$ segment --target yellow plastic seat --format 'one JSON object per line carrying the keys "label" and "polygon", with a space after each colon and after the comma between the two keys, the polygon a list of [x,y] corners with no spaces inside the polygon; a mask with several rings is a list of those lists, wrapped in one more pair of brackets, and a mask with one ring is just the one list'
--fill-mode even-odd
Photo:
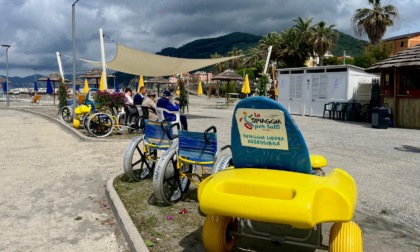
{"label": "yellow plastic seat", "polygon": [[207,215],[230,216],[258,221],[291,225],[298,228],[311,228],[320,223],[327,222],[344,222],[352,220],[355,210],[357,199],[357,189],[354,179],[346,172],[337,168],[324,177],[285,171],[250,168],[235,168],[225,170],[214,174],[203,181],[200,185],[198,191],[198,197],[200,204],[200,210]]}

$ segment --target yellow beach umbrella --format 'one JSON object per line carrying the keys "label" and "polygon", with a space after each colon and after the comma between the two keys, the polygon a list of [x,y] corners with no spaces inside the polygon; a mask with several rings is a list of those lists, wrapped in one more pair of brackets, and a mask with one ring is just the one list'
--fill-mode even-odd
{"label": "yellow beach umbrella", "polygon": [[89,92],[89,87],[87,79],[85,79],[83,92],[86,94]]}
{"label": "yellow beach umbrella", "polygon": [[199,81],[197,93],[197,95],[202,95],[203,94],[201,81]]}
{"label": "yellow beach umbrella", "polygon": [[275,96],[278,96],[278,83],[279,82],[275,81]]}
{"label": "yellow beach umbrella", "polygon": [[104,81],[105,77],[105,72],[102,72],[100,80],[99,90],[102,91],[106,90],[105,89],[105,85]]}
{"label": "yellow beach umbrella", "polygon": [[144,86],[144,79],[142,75],[141,75],[139,80],[137,93],[140,93],[140,88]]}
{"label": "yellow beach umbrella", "polygon": [[251,92],[250,87],[249,81],[248,74],[246,74],[244,82],[242,88],[241,92],[245,94],[249,94]]}

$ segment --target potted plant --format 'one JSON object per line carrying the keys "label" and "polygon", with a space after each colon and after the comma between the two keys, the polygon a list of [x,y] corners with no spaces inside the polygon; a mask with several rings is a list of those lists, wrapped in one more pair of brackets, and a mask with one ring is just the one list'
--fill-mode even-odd
{"label": "potted plant", "polygon": [[184,114],[185,108],[186,106],[188,111],[188,104],[189,106],[188,98],[188,94],[187,90],[185,86],[185,83],[180,79],[178,82],[178,84],[180,88],[179,103],[180,101],[180,109]]}
{"label": "potted plant", "polygon": [[111,93],[105,90],[106,91],[99,91],[95,94],[93,96],[93,100],[94,98],[96,108],[97,108],[105,106],[111,107]]}
{"label": "potted plant", "polygon": [[125,98],[126,99],[124,94],[119,92],[114,92],[111,96],[111,102],[110,106],[114,107],[118,109],[124,106],[125,102]]}

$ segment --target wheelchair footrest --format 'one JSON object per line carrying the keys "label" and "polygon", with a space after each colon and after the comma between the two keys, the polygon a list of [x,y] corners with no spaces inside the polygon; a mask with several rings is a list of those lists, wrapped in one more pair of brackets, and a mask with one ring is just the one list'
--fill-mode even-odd
{"label": "wheelchair footrest", "polygon": [[324,177],[306,174],[285,171],[249,168],[236,168],[222,171],[214,174],[206,179],[199,185],[198,196],[201,212],[210,215],[231,216],[240,218],[272,223],[287,224],[300,228],[313,228],[317,223],[349,221],[353,218],[357,199],[357,189],[354,179],[346,172],[337,168]]}

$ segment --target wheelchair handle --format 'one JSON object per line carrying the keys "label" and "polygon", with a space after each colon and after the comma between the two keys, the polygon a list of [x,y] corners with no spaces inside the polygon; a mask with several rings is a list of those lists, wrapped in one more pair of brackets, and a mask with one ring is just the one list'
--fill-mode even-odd
{"label": "wheelchair handle", "polygon": [[215,126],[210,126],[209,128],[205,130],[204,134],[204,138],[207,144],[210,144],[210,142],[207,137],[207,133],[208,134],[210,130],[213,130],[214,134],[215,132],[216,134],[217,130]]}
{"label": "wheelchair handle", "polygon": [[231,149],[231,145],[226,145],[224,146],[219,150],[222,151],[228,148]]}
{"label": "wheelchair handle", "polygon": [[176,126],[179,131],[180,127],[179,123],[175,123],[171,125],[165,129],[163,126],[163,123],[166,121],[162,121],[161,125],[162,129],[164,129],[165,132],[169,139],[172,140],[178,137],[179,136],[174,137],[170,135],[170,129],[171,129]]}

